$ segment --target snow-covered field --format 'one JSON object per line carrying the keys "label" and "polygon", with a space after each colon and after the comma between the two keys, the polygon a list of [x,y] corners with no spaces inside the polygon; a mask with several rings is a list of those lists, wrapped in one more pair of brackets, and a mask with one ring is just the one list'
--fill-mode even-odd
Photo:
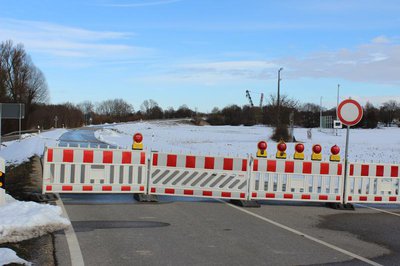
{"label": "snow-covered field", "polygon": [[[267,140],[269,157],[273,157],[276,152],[276,143],[269,139],[273,131],[271,127],[257,126],[248,127],[242,126],[194,126],[168,121],[153,121],[111,125],[107,125],[104,129],[96,131],[96,137],[104,142],[125,147],[131,147],[133,134],[139,132],[143,134],[145,149],[166,152],[200,155],[247,156],[247,154],[256,154],[258,140]],[[400,162],[400,128],[383,128],[381,129],[351,129],[350,134],[349,159],[353,161],[368,161],[394,163]],[[341,156],[344,157],[346,129],[340,129],[337,136],[331,133],[319,132],[317,128],[312,130],[312,140],[307,139],[307,129],[301,128],[295,128],[294,133],[296,140],[305,143],[305,157],[310,157],[313,144],[319,144],[324,148],[322,152],[325,160],[329,158],[331,146],[337,144],[341,149]],[[288,156],[292,156],[294,152],[294,143],[288,143]]]}
{"label": "snow-covered field", "polygon": [[64,129],[56,129],[50,131],[39,134],[36,133],[32,134],[24,134],[21,140],[10,141],[2,143],[0,151],[0,156],[6,160],[6,165],[15,164],[16,165],[28,160],[31,157],[35,155],[42,155],[44,150],[45,145],[50,146],[56,145],[58,138],[68,130]]}

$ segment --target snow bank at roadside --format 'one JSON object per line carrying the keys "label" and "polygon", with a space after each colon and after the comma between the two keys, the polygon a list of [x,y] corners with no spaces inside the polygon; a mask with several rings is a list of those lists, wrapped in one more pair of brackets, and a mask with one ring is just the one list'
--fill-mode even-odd
{"label": "snow bank at roadside", "polygon": [[32,264],[18,257],[15,251],[12,250],[7,248],[0,248],[0,265],[5,265],[13,263],[16,263],[26,265],[30,265]]}
{"label": "snow bank at roadside", "polygon": [[2,146],[0,152],[0,157],[4,158],[7,165],[14,164],[20,164],[26,161],[31,157],[35,155],[41,156],[43,154],[45,146],[53,146],[57,144],[59,137],[67,131],[66,129],[56,129],[50,131],[38,134],[37,133],[31,134],[24,134],[22,139],[20,140],[11,141],[2,143]]}
{"label": "snow bank at roadside", "polygon": [[42,235],[63,229],[70,225],[70,221],[60,215],[63,213],[60,207],[46,204],[40,204],[33,202],[26,202],[18,201],[7,195],[6,200],[6,204],[0,206],[0,243],[17,242],[28,239],[38,237]]}

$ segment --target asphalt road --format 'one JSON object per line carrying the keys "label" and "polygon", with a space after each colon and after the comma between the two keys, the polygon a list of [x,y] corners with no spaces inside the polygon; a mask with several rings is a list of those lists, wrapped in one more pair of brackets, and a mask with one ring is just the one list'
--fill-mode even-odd
{"label": "asphalt road", "polygon": [[[400,260],[400,206],[377,206],[392,213],[383,213],[377,210],[358,206],[355,211],[343,211],[330,209],[320,204],[305,204],[270,202],[264,202],[260,208],[235,208],[226,202],[190,198],[160,197],[160,202],[153,204],[136,202],[131,195],[63,195],[62,199],[75,231],[85,265],[319,265],[323,264],[342,265],[367,265],[374,262],[385,265],[398,265]],[[65,234],[61,231],[55,238],[57,260],[59,265],[71,265],[69,249]],[[67,136],[79,140],[76,134],[83,135],[79,130]]]}

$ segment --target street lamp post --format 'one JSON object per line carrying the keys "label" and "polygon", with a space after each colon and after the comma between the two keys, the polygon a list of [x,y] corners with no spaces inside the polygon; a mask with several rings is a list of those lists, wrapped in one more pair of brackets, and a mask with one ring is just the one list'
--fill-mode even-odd
{"label": "street lamp post", "polygon": [[280,72],[284,69],[282,68],[283,67],[279,68],[278,73],[278,82],[277,99],[277,127],[279,127],[280,123],[280,80],[281,82]]}

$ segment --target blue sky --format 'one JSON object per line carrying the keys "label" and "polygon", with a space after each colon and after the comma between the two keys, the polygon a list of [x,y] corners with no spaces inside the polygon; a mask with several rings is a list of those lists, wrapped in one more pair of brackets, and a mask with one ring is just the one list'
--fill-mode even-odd
{"label": "blue sky", "polygon": [[[0,41],[12,39],[16,43],[23,43],[34,62],[46,75],[52,103],[72,102],[77,103],[87,100],[95,102],[113,98],[122,98],[129,102],[138,110],[145,99],[154,99],[163,108],[172,107],[176,108],[183,104],[201,111],[210,111],[214,106],[221,107],[231,104],[246,105],[245,90],[270,94],[277,92],[277,70],[283,66],[281,87],[282,93],[303,102],[319,103],[321,95],[325,107],[335,107],[337,83],[341,85],[341,98],[353,97],[363,103],[369,101],[377,105],[391,99],[400,100],[400,1],[342,0],[285,0],[277,1],[255,0],[118,0],[66,1],[39,0],[0,0]],[[253,93],[254,102],[258,102],[259,95]]]}

